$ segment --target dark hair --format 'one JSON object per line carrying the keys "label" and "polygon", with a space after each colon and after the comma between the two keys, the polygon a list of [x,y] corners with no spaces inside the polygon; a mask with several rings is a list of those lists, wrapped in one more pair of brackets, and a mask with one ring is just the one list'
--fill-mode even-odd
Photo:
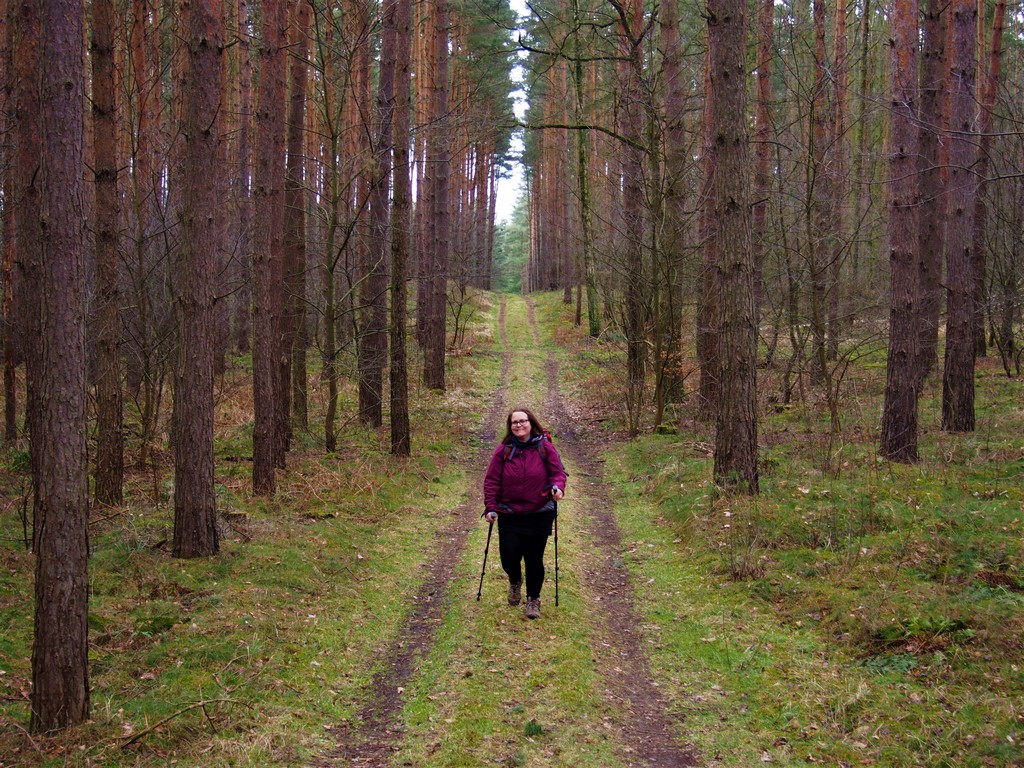
{"label": "dark hair", "polygon": [[506,432],[504,437],[501,442],[506,445],[511,443],[514,437],[511,428],[512,414],[516,412],[521,412],[526,414],[531,424],[531,437],[543,434],[544,429],[535,415],[529,409],[518,407],[511,410],[508,414],[506,420]]}

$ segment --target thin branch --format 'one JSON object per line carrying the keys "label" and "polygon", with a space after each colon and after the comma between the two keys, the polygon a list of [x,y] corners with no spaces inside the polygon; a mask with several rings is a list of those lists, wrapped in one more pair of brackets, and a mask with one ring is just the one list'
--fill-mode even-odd
{"label": "thin branch", "polygon": [[529,130],[559,129],[578,130],[591,130],[606,134],[634,149],[636,149],[646,154],[650,153],[648,148],[639,142],[626,137],[619,133],[604,126],[587,124],[550,123],[531,124],[520,122],[516,126]]}
{"label": "thin branch", "polygon": [[150,727],[144,730],[139,732],[128,739],[121,745],[121,749],[125,749],[132,744],[148,735],[168,722],[194,709],[202,709],[208,720],[210,719],[208,714],[205,708],[207,704],[218,703],[245,704],[234,699],[220,698],[214,699],[204,700],[191,704],[159,721]]}

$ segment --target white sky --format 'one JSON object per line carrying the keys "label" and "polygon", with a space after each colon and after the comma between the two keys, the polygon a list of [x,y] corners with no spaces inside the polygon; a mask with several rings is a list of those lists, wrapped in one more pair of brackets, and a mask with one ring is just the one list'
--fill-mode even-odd
{"label": "white sky", "polygon": [[[519,199],[524,192],[524,168],[518,160],[513,163],[512,175],[508,178],[499,179],[496,198],[496,218],[498,222],[508,222]],[[520,120],[524,119],[527,107],[526,94],[522,89],[513,93],[515,116]],[[523,0],[510,0],[510,7],[521,17],[529,13]],[[517,134],[512,137],[511,150],[513,155],[518,156],[523,150],[521,137]],[[513,67],[512,76],[513,81],[521,83],[524,77],[522,67]]]}

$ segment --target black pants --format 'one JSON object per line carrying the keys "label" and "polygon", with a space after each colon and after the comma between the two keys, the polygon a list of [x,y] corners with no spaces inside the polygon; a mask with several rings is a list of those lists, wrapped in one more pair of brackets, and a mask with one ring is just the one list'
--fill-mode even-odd
{"label": "black pants", "polygon": [[525,564],[525,577],[526,597],[531,598],[539,598],[545,574],[543,556],[548,538],[548,533],[524,532],[510,526],[499,526],[499,549],[501,565],[512,583],[523,582],[522,564]]}

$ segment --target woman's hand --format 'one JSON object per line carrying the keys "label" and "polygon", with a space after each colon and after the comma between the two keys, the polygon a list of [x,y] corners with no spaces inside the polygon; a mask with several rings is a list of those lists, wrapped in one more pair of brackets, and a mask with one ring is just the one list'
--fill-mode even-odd
{"label": "woman's hand", "polygon": [[551,493],[552,498],[557,501],[562,499],[564,497],[564,493],[561,489],[556,486],[552,488]]}
{"label": "woman's hand", "polygon": [[489,510],[485,512],[484,517],[489,523],[495,522],[497,518],[497,513],[493,510]]}

